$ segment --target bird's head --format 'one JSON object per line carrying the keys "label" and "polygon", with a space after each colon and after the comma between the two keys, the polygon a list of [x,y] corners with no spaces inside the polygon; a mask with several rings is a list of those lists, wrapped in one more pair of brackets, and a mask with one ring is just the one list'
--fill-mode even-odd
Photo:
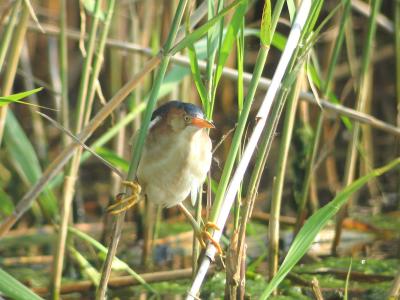
{"label": "bird's head", "polygon": [[152,118],[152,122],[150,127],[163,126],[169,126],[174,132],[179,132],[184,130],[194,132],[199,130],[203,128],[215,128],[214,124],[210,121],[206,120],[203,111],[197,106],[193,104],[179,101],[169,101],[161,106],[153,112]]}

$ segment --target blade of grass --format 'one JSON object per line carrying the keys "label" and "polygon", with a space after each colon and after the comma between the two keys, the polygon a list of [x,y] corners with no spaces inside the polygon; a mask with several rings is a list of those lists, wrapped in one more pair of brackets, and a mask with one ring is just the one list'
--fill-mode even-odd
{"label": "blade of grass", "polygon": [[[381,0],[374,0],[371,2],[372,12],[369,20],[367,38],[362,58],[362,64],[359,81],[359,90],[357,91],[356,110],[364,113],[367,96],[368,76],[369,67],[370,69],[371,56],[373,52],[373,46],[376,30],[376,17],[379,11],[381,3]],[[344,179],[343,185],[347,186],[354,180],[356,164],[358,157],[358,151],[360,135],[360,123],[355,123],[352,129],[350,142],[348,146],[348,153],[346,160]],[[346,205],[338,215],[335,231],[335,236],[332,245],[332,253],[336,253],[336,249],[339,243],[342,229],[342,223],[345,217],[347,211],[347,207]]]}
{"label": "blade of grass", "polygon": [[185,48],[186,48],[194,43],[204,36],[208,31],[208,30],[222,19],[229,11],[237,6],[246,0],[236,0],[222,10],[215,17],[211,19],[188,35],[180,41],[173,47],[169,50],[169,55],[173,55]]}
{"label": "blade of grass", "polygon": [[[11,160],[22,180],[26,186],[30,186],[38,180],[42,176],[42,172],[39,160],[32,145],[12,111],[8,111],[6,121],[4,136],[5,145]],[[43,213],[49,222],[53,221],[58,215],[58,207],[56,198],[50,189],[45,189],[39,197],[39,202]]]}
{"label": "blade of grass", "polygon": [[221,77],[223,68],[227,60],[235,41],[239,31],[242,26],[243,22],[243,18],[245,14],[248,5],[248,1],[241,1],[241,2],[236,9],[226,30],[226,34],[225,34],[220,48],[218,54],[217,69],[216,69],[214,81],[216,87]]}
{"label": "blade of grass", "polygon": [[[7,95],[11,94],[13,86],[17,68],[20,55],[23,45],[29,17],[29,10],[26,4],[22,3],[21,14],[12,42],[9,53],[7,68],[3,77],[1,88],[1,95]],[[7,115],[8,106],[2,106],[0,109],[0,145],[3,138],[4,129]]]}
{"label": "blade of grass", "polygon": [[[323,112],[320,112],[318,118],[311,149],[306,167],[305,176],[303,186],[301,193],[296,225],[296,232],[299,230],[305,217],[305,208],[311,180],[313,168],[317,154],[321,137],[323,121]],[[341,51],[345,33],[346,23],[350,14],[351,2],[350,0],[343,0],[343,12],[340,23],[338,35],[336,39],[332,56],[329,60],[330,62],[325,80],[322,84],[322,94],[326,98],[330,91],[333,79],[334,71],[337,64],[338,58]]]}
{"label": "blade of grass", "polygon": [[17,0],[19,1],[15,1],[5,30],[3,33],[0,46],[0,73],[1,73],[5,58],[7,54],[11,40],[12,35],[14,30],[17,19],[18,14],[22,0]]}
{"label": "blade of grass", "polygon": [[365,185],[368,181],[389,171],[396,167],[400,164],[400,158],[397,158],[381,168],[377,169],[358,179],[342,190],[334,199],[311,216],[300,230],[292,244],[283,262],[276,275],[272,279],[261,295],[260,299],[267,299],[273,291],[297,263],[301,259],[311,246],[316,236],[327,223],[340,209],[349,199],[352,195]]}
{"label": "blade of grass", "polygon": [[[244,28],[245,26],[243,18],[239,32],[236,44],[237,52],[237,66],[238,70],[237,91],[238,119],[243,110],[244,102],[244,85],[243,81],[244,63]],[[235,231],[238,227],[239,223],[240,207],[242,203],[242,185],[241,185],[238,193],[234,208],[234,225]],[[237,163],[241,158],[241,151],[239,151],[237,157]],[[242,149],[242,143],[239,144],[239,149]],[[238,253],[238,256],[241,257],[241,253]]]}
{"label": "blade of grass", "polygon": [[[211,221],[215,223],[217,214],[219,214],[222,203],[222,199],[226,191],[236,158],[244,131],[250,110],[256,90],[258,84],[260,79],[263,68],[267,58],[270,46],[268,36],[261,36],[261,47],[257,57],[257,59],[249,87],[244,104],[243,110],[239,117],[238,124],[233,137],[232,144],[225,162],[224,168],[215,198],[211,214]],[[274,34],[277,22],[284,3],[284,1],[280,1],[276,3],[272,19],[271,30],[271,36],[275,35]],[[268,26],[268,23],[264,21],[263,26]],[[266,29],[262,29],[262,33],[266,33]]]}
{"label": "blade of grass", "polygon": [[212,116],[218,84],[221,78],[223,69],[227,61],[229,55],[236,39],[240,28],[243,22],[244,15],[245,15],[248,4],[247,0],[240,3],[236,9],[228,26],[224,37],[221,45],[218,50],[218,56],[216,70],[212,81],[212,85],[211,102],[209,107],[207,107],[206,115],[210,118]]}
{"label": "blade of grass", "polygon": [[[275,36],[275,31],[277,18],[281,13],[282,8],[284,4],[284,0],[281,0],[275,4],[273,15],[271,16],[271,1],[265,1],[264,5],[262,18],[261,22],[260,39],[262,47],[259,52],[259,55],[264,52],[268,53],[268,49],[272,41],[272,36]],[[256,165],[253,171],[248,187],[247,196],[242,206],[240,218],[239,229],[239,233],[237,250],[238,254],[243,253],[245,244],[246,232],[247,225],[252,209],[255,200],[256,190],[252,184],[257,176],[254,174],[259,174],[260,178],[261,171],[257,172],[256,170],[261,165],[256,163]],[[261,65],[265,65],[266,56],[263,61],[260,61]],[[258,66],[258,60],[257,58],[256,66]],[[238,258],[237,263],[238,265],[240,263]],[[256,72],[254,72],[256,78]]]}
{"label": "blade of grass", "polygon": [[269,257],[268,261],[269,267],[269,278],[272,278],[275,274],[278,268],[279,240],[279,233],[280,225],[279,221],[281,208],[282,196],[289,152],[290,144],[292,137],[295,121],[299,93],[304,81],[304,71],[303,68],[299,73],[298,78],[294,86],[291,90],[288,97],[281,141],[279,148],[275,179],[273,186],[271,201],[270,218],[268,228],[268,241]]}
{"label": "blade of grass", "polygon": [[[99,42],[96,50],[96,41],[99,25],[102,0],[97,0],[95,4],[91,27],[87,44],[86,54],[83,65],[82,73],[75,114],[77,117],[75,130],[78,132],[88,123],[92,110],[95,92],[95,87],[100,71],[102,65],[105,42],[108,34],[114,10],[115,0],[108,1],[107,12]],[[78,175],[82,152],[82,148],[79,148],[74,155],[66,175],[63,188],[63,192],[61,216],[59,233],[57,241],[57,245],[54,249],[54,257],[52,291],[52,299],[59,299],[60,293],[61,281],[67,235],[67,228],[70,218],[70,214],[75,188],[75,183]]]}
{"label": "blade of grass", "polygon": [[[395,37],[396,69],[396,84],[395,82],[396,90],[396,97],[397,107],[396,123],[397,127],[400,127],[400,0],[396,0],[395,5]],[[397,152],[399,155],[400,151],[400,139],[397,139]],[[398,182],[400,182],[400,171],[397,176],[398,178]],[[400,186],[399,184],[398,192],[400,195]],[[399,202],[398,207],[400,210],[400,204]]]}
{"label": "blade of grass", "polygon": [[40,87],[35,89],[19,93],[14,94],[7,96],[0,96],[0,106],[1,106],[12,103],[18,103],[22,104],[31,105],[38,107],[42,107],[41,106],[35,105],[28,102],[22,101],[20,100],[25,98],[42,90],[44,88]]}
{"label": "blade of grass", "polygon": [[0,187],[0,202],[2,203],[0,207],[0,215],[4,215],[7,216],[11,214],[15,207],[13,202],[11,198],[3,189],[3,187]]}
{"label": "blade of grass", "polygon": [[344,300],[348,300],[348,290],[349,286],[350,278],[352,267],[352,258],[351,258],[347,274],[345,283],[344,294],[343,298]]}
{"label": "blade of grass", "polygon": [[[59,121],[66,129],[70,129],[69,115],[69,111],[68,80],[68,69],[69,71],[68,62],[68,53],[67,28],[67,0],[61,0],[60,5],[60,25],[59,48],[59,64],[60,68],[61,88],[61,112],[59,116]],[[63,144],[66,145],[68,141],[67,137],[63,135]]]}
{"label": "blade of grass", "polygon": [[[28,106],[30,112],[32,128],[32,134],[31,139],[37,153],[37,155],[41,162],[47,161],[48,153],[48,149],[49,143],[46,134],[45,128],[43,122],[40,117],[36,114],[36,110],[35,106]],[[20,64],[21,68],[26,75],[23,79],[24,85],[25,90],[31,90],[35,89],[34,77],[32,66],[33,60],[31,60],[31,56],[29,54],[28,44],[29,43],[25,42],[22,51],[21,55]],[[38,107],[39,101],[39,95],[34,94],[30,96],[28,101]],[[49,42],[51,44],[50,40],[56,40],[51,38],[50,37]],[[52,54],[52,51],[48,52]]]}
{"label": "blade of grass", "polygon": [[190,67],[193,78],[195,84],[202,103],[202,107],[207,107],[209,102],[206,88],[201,78],[201,74],[199,68],[197,55],[195,49],[193,45],[188,46],[188,54],[190,62]]}
{"label": "blade of grass", "polygon": [[[92,246],[100,252],[99,257],[104,260],[107,255],[108,249],[95,239],[83,232],[71,226],[67,228],[70,233],[84,241]],[[114,257],[112,268],[115,270],[122,270],[128,273],[139,282],[147,289],[152,293],[157,294],[157,291],[150,285],[137,273],[124,262],[117,257]]]}
{"label": "blade of grass", "polygon": [[42,300],[44,299],[33,292],[5,271],[0,268],[0,292],[11,299],[26,300]]}
{"label": "blade of grass", "polygon": [[83,277],[90,279],[91,282],[97,287],[99,283],[100,279],[100,274],[90,263],[82,254],[71,245],[68,245],[68,252],[69,250],[71,256],[79,266],[80,270],[83,275]]}

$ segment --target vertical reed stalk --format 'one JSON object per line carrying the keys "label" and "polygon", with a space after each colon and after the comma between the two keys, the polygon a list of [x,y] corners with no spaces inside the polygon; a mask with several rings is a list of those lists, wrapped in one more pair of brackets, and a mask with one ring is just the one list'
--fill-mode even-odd
{"label": "vertical reed stalk", "polygon": [[[152,113],[156,105],[158,93],[166,72],[169,63],[170,57],[169,51],[171,50],[179,28],[187,2],[187,0],[180,0],[169,32],[167,40],[162,50],[162,58],[154,80],[147,107],[137,141],[133,151],[128,173],[127,180],[132,180],[135,178],[137,169],[139,163]],[[96,299],[104,299],[106,295],[107,285],[111,272],[112,262],[115,255],[118,244],[121,234],[122,226],[125,215],[125,211],[117,216],[113,228],[113,233],[107,254],[107,256],[102,268],[102,274],[100,284],[96,294]]]}
{"label": "vertical reed stalk", "polygon": [[[3,81],[1,87],[1,93],[6,96],[12,93],[12,90],[17,68],[20,55],[23,46],[28,23],[29,15],[29,10],[26,4],[23,2],[22,6],[20,19],[15,32],[9,53],[7,68],[5,72]],[[0,146],[2,141],[4,130],[5,122],[8,108],[8,104],[0,107]]]}
{"label": "vertical reed stalk", "polygon": [[[29,106],[31,114],[33,131],[33,141],[38,156],[42,162],[46,161],[47,155],[47,145],[48,143],[46,138],[44,125],[43,120],[36,112],[37,108],[33,106]],[[22,50],[20,63],[22,68],[27,76],[24,76],[24,85],[26,90],[34,90],[35,86],[33,79],[34,77],[32,69],[28,47],[28,43],[25,42]],[[39,105],[37,94],[30,95],[30,102],[36,105]]]}
{"label": "vertical reed stalk", "polygon": [[[214,64],[219,47],[222,39],[223,19],[207,31],[207,55],[205,77],[206,96],[205,103],[203,99],[201,99],[203,103],[203,109],[205,110],[207,118],[212,118],[210,107],[215,100],[213,97],[213,87],[215,83],[213,79],[215,72]],[[207,1],[207,20],[209,20],[216,16],[223,8],[224,4],[224,0],[220,0],[216,4],[212,1]],[[197,264],[200,253],[200,245],[195,236],[194,235],[193,241],[192,262],[193,276],[197,269]],[[199,225],[202,221],[202,215],[201,217],[202,210],[201,191],[195,208],[195,218]],[[211,193],[207,197],[211,198]],[[207,206],[206,209],[211,208]]]}
{"label": "vertical reed stalk", "polygon": [[283,188],[290,145],[291,137],[292,137],[299,95],[303,83],[304,71],[299,73],[298,78],[294,87],[291,91],[287,102],[286,113],[284,123],[281,143],[280,145],[278,159],[276,167],[277,172],[276,179],[273,186],[271,204],[270,219],[268,228],[269,232],[268,245],[269,261],[268,259],[269,267],[269,278],[271,279],[276,274],[278,267],[279,237],[279,221],[281,206]]}
{"label": "vertical reed stalk", "polygon": [[[90,117],[91,109],[94,98],[97,80],[103,60],[103,53],[106,40],[114,9],[115,1],[110,1],[109,3],[106,17],[96,56],[95,53],[96,38],[99,24],[99,14],[101,10],[102,0],[97,0],[95,6],[91,28],[88,41],[86,55],[83,67],[83,73],[78,98],[76,132],[80,132],[84,126],[88,123]],[[68,173],[65,178],[64,187],[63,207],[61,213],[61,220],[57,246],[56,249],[54,264],[52,293],[53,299],[59,299],[59,294],[61,282],[63,264],[68,225],[70,217],[70,210],[74,193],[74,188],[79,169],[82,151],[80,147],[73,156]]]}
{"label": "vertical reed stalk", "polygon": [[[360,176],[363,176],[371,171],[374,167],[375,163],[374,154],[375,154],[373,142],[372,131],[371,127],[366,125],[361,125],[361,135],[362,137],[360,146],[362,150],[362,159],[360,163]],[[364,113],[371,114],[373,95],[373,80],[374,66],[373,63],[368,70],[366,74],[365,84],[363,88],[366,89],[363,93],[365,97]],[[367,183],[369,191],[370,196],[372,199],[376,199],[380,192],[378,181],[378,179],[373,179]],[[373,204],[375,208],[374,211],[379,211],[379,206],[382,204],[375,200]]]}
{"label": "vertical reed stalk", "polygon": [[[158,218],[162,216],[156,212],[160,209],[148,201],[145,201],[144,206],[143,222],[144,226],[143,240],[142,263],[147,269],[151,268],[153,265],[153,257],[154,239],[156,235],[156,228],[160,221]],[[153,43],[152,47],[156,49],[160,48],[160,45],[165,38],[167,32],[165,28],[170,21],[170,17],[174,14],[177,0],[170,1],[168,8],[163,1],[157,7],[157,13],[160,17],[156,19],[155,26],[153,24],[152,32],[151,34],[153,37],[152,41]],[[177,99],[177,89],[176,87],[171,91],[170,95],[173,99]]]}
{"label": "vertical reed stalk", "polygon": [[[217,220],[216,225],[222,229],[225,225],[239,185],[250,162],[250,160],[257,146],[271,111],[272,104],[275,102],[277,94],[283,79],[287,71],[290,70],[289,66],[293,60],[305,26],[309,26],[306,21],[311,22],[308,17],[311,9],[313,16],[317,18],[321,1],[318,1],[313,4],[307,0],[303,0],[296,17],[285,47],[271,82],[271,84],[266,94],[256,117],[256,124],[243,153],[242,158],[237,167],[233,175],[228,188],[222,200],[221,206],[219,207],[220,213],[216,216]],[[202,260],[198,271],[189,290],[187,299],[194,299],[198,292],[202,284],[207,271],[214,256],[215,256],[216,250],[214,246],[210,245],[207,248],[205,257]],[[218,242],[221,237],[222,231],[214,231],[213,238]]]}
{"label": "vertical reed stalk", "polygon": [[[310,155],[307,163],[305,176],[303,186],[301,193],[295,232],[298,232],[303,223],[306,216],[306,204],[308,197],[310,184],[313,173],[321,136],[324,117],[322,112],[320,112],[318,118],[314,136]],[[351,0],[346,0],[342,3],[344,5],[342,17],[340,21],[339,30],[329,63],[326,77],[322,84],[322,88],[321,88],[323,96],[327,98],[331,89],[335,68],[337,64],[339,55],[341,51],[343,43],[347,21],[348,21],[351,10]]]}
{"label": "vertical reed stalk", "polygon": [[[400,0],[396,0],[395,5],[395,28],[394,32],[395,40],[396,65],[396,89],[397,109],[397,114],[396,123],[399,128],[400,126]],[[397,154],[399,154],[400,148],[400,139],[397,139]],[[397,175],[398,179],[398,182],[400,182],[400,170]],[[398,193],[400,193],[400,184],[398,190]],[[398,208],[400,208],[400,201],[398,204]]]}
{"label": "vertical reed stalk", "polygon": [[14,3],[5,31],[4,31],[0,46],[0,73],[1,73],[5,58],[7,54],[11,40],[12,35],[18,18],[18,12],[20,11],[20,7],[22,0],[19,0]]}
{"label": "vertical reed stalk", "polygon": [[[67,29],[67,0],[61,0],[60,7],[60,26],[59,49],[59,57],[61,85],[61,116],[59,116],[59,119],[65,128],[70,129],[69,120],[69,113],[68,78],[68,44],[66,31]],[[68,142],[68,137],[65,135],[63,135],[63,142],[65,146]]]}
{"label": "vertical reed stalk", "polygon": [[[360,74],[358,95],[357,96],[356,110],[362,112],[365,110],[366,99],[368,95],[365,94],[367,91],[366,85],[368,84],[367,75],[370,67],[371,57],[373,53],[373,46],[376,29],[376,17],[379,12],[381,0],[373,0],[371,3],[372,11],[369,19],[367,39],[365,44],[364,49]],[[358,156],[357,150],[359,146],[360,130],[360,125],[357,121],[353,127],[350,142],[346,159],[345,171],[343,184],[345,187],[349,185],[354,181],[356,164]],[[335,255],[338,244],[339,244],[342,230],[342,223],[348,212],[348,204],[346,204],[340,211],[337,216],[334,240],[332,246],[332,251]]]}
{"label": "vertical reed stalk", "polygon": [[[264,156],[268,152],[264,148],[265,142],[261,141],[261,146],[258,152],[256,161],[247,190],[247,194],[241,211],[241,215],[239,227],[238,249],[238,253],[242,253],[245,243],[245,234],[248,220],[249,220],[257,193],[259,180],[260,180],[265,163],[263,164],[259,158]],[[258,54],[253,73],[252,81],[250,83],[248,92],[246,96],[245,105],[249,100],[246,99],[254,99],[255,91],[268,55],[270,47],[269,43],[262,43]],[[285,1],[281,0],[276,3],[272,14],[269,34],[271,37],[274,35],[279,17]],[[263,16],[269,13],[264,11],[268,8],[264,6]],[[271,115],[276,115],[273,110]],[[269,127],[267,123],[267,128]]]}

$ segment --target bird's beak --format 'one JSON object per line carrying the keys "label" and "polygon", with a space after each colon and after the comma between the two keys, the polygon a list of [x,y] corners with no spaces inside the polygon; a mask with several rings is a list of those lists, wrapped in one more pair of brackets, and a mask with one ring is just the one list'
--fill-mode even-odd
{"label": "bird's beak", "polygon": [[200,118],[192,118],[192,125],[196,126],[200,128],[215,128],[215,126],[212,121],[210,121]]}

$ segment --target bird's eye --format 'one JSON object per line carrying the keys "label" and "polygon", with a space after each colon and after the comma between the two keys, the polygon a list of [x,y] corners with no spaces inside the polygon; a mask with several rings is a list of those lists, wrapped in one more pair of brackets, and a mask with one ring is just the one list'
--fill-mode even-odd
{"label": "bird's eye", "polygon": [[184,117],[184,121],[188,123],[189,122],[191,121],[191,117],[189,115],[185,115]]}

